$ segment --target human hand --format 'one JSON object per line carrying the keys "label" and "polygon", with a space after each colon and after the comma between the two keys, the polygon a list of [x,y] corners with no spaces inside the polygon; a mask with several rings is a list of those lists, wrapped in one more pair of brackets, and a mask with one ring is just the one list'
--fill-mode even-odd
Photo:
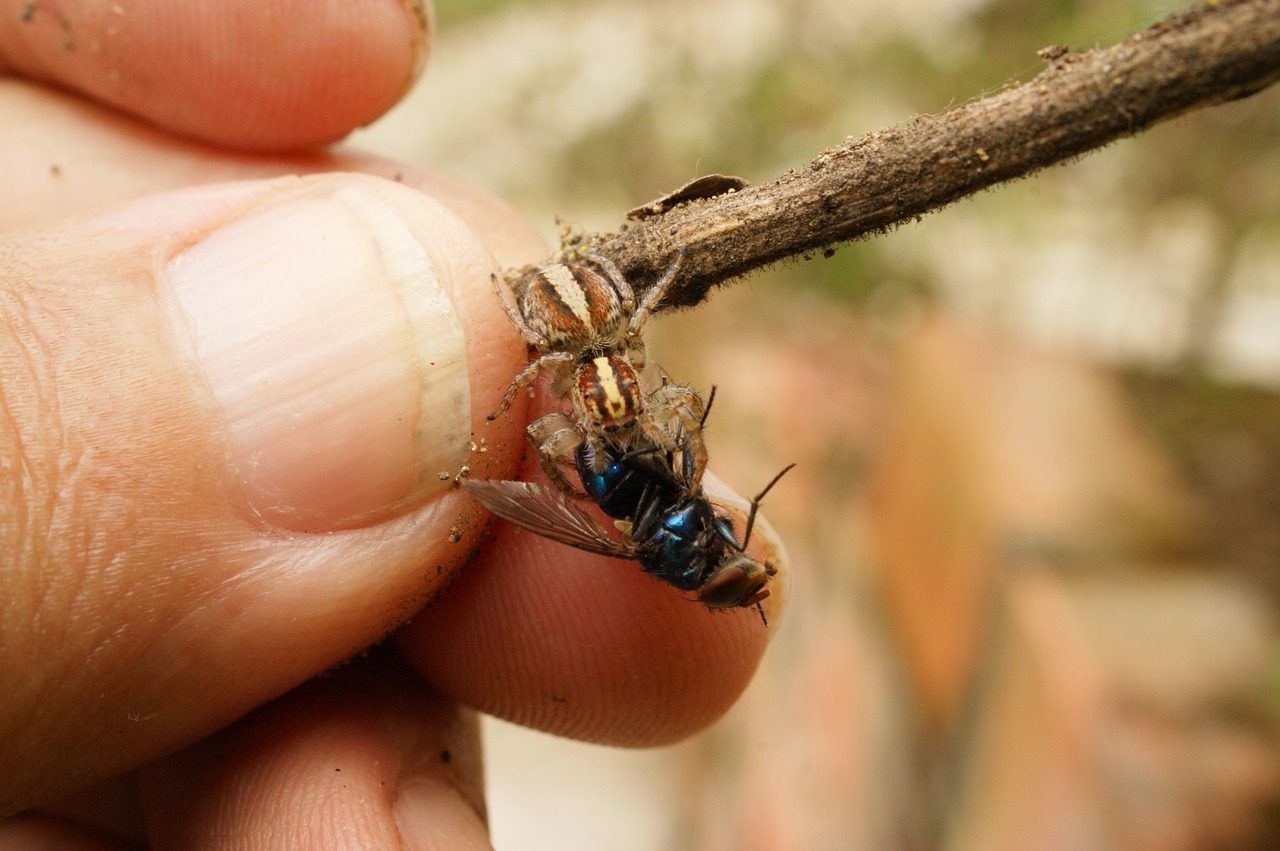
{"label": "human hand", "polygon": [[[348,150],[316,149],[379,115],[405,91],[426,49],[425,17],[395,2],[298,9],[244,3],[201,18],[198,4],[138,8],[33,4],[0,17],[0,186],[0,589],[0,685],[0,815],[39,807],[0,825],[4,847],[102,835],[175,846],[273,840],[312,847],[336,836],[367,848],[485,840],[479,746],[471,707],[565,736],[637,747],[674,741],[712,722],[735,700],[756,666],[768,635],[754,612],[710,613],[624,563],[597,558],[502,525],[486,540],[484,515],[452,482],[464,464],[478,477],[510,478],[522,464],[524,399],[500,422],[484,422],[526,355],[488,285],[491,270],[538,260],[546,247],[508,206],[456,181]],[[461,571],[449,592],[369,658],[313,680],[407,621]]]}

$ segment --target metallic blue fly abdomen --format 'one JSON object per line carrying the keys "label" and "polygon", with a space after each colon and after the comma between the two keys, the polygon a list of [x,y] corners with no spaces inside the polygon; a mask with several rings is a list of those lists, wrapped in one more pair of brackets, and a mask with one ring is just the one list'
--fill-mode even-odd
{"label": "metallic blue fly abdomen", "polygon": [[611,517],[621,519],[634,517],[644,496],[647,484],[645,478],[620,458],[609,456],[602,469],[596,473],[593,462],[594,454],[585,442],[576,451],[576,463],[582,485],[587,495],[595,501],[603,511]]}
{"label": "metallic blue fly abdomen", "polygon": [[650,452],[618,454],[611,452],[605,454],[603,463],[597,472],[597,457],[589,444],[583,443],[575,453],[575,461],[584,492],[609,516],[618,519],[635,519],[644,506],[675,503],[680,497],[681,484],[670,471],[669,462],[665,468],[657,459],[657,453]]}

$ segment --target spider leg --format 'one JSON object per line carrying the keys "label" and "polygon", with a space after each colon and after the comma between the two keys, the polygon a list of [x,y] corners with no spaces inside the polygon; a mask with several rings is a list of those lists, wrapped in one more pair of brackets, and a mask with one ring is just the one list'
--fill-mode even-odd
{"label": "spider leg", "polygon": [[542,341],[527,324],[518,308],[510,299],[502,287],[497,274],[491,273],[491,283],[494,291],[501,305],[512,323],[519,333],[522,339],[527,345],[536,349],[541,347]]}
{"label": "spider leg", "polygon": [[627,333],[628,339],[639,338],[650,313],[656,309],[673,283],[686,255],[686,250],[683,246],[678,252],[675,259],[662,276],[645,295],[639,307],[632,315],[628,324]]}
{"label": "spider leg", "polygon": [[559,462],[561,458],[574,452],[584,440],[584,435],[576,423],[566,413],[557,411],[545,415],[531,423],[526,430],[527,436],[537,452],[539,462],[547,478],[562,492],[575,499],[589,499],[588,495],[571,485],[564,475]]}
{"label": "spider leg", "polygon": [[604,271],[610,282],[619,294],[624,312],[629,315],[635,308],[635,298],[633,289],[614,262],[605,256],[593,253],[584,253],[580,256],[591,261]]}
{"label": "spider leg", "polygon": [[[708,455],[703,435],[703,425],[709,407],[692,387],[680,384],[668,383],[651,392],[646,408],[655,440],[673,449],[678,448],[682,450],[685,471],[686,485],[690,491],[697,491],[708,460]],[[676,440],[679,434],[683,434],[683,443]]]}
{"label": "spider leg", "polygon": [[531,362],[518,373],[502,398],[496,410],[487,416],[488,421],[493,421],[510,407],[519,392],[529,387],[542,371],[559,364],[568,364],[574,361],[573,355],[565,352],[552,352],[540,356]]}

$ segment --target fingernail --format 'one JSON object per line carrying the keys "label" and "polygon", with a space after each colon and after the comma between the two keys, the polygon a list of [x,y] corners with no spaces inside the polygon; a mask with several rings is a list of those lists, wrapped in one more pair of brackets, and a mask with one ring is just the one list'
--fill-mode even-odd
{"label": "fingernail", "polygon": [[419,238],[397,212],[366,187],[330,177],[279,192],[171,259],[167,271],[180,333],[186,336],[222,414],[232,463],[250,508],[268,523],[293,530],[323,531],[360,524],[416,503],[450,487],[446,473],[458,470],[468,455],[470,400],[463,332],[451,300]]}
{"label": "fingernail", "polygon": [[416,80],[424,69],[435,29],[434,6],[425,0],[405,0],[404,6],[414,30],[414,62],[411,74],[411,81]]}
{"label": "fingernail", "polygon": [[407,786],[399,791],[393,807],[393,816],[404,847],[416,851],[444,851],[448,849],[492,849],[485,821],[457,790],[439,781],[424,780]]}

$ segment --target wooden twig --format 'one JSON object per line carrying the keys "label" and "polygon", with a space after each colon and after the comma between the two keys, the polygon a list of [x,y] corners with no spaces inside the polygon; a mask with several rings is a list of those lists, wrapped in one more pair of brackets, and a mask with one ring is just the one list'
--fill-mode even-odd
{"label": "wooden twig", "polygon": [[[1280,0],[1217,0],[1180,12],[1110,47],[1074,52],[1058,45],[1038,52],[1048,66],[1033,79],[936,115],[924,116],[831,148],[804,167],[757,186],[690,201],[620,227],[618,231],[577,237],[565,249],[587,248],[610,257],[641,289],[668,265],[680,246],[688,249],[680,280],[663,306],[675,308],[698,304],[714,285],[785,257],[805,256],[840,242],[880,233],[988,187],[1023,176],[1125,137],[1189,110],[1249,96],[1280,79]],[[533,269],[527,268],[508,273],[516,287]]]}

